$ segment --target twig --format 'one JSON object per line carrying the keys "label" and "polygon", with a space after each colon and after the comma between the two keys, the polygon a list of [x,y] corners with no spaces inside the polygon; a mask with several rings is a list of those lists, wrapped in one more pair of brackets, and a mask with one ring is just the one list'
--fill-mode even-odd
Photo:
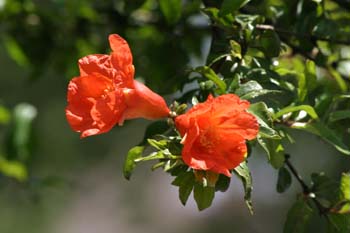
{"label": "twig", "polygon": [[306,39],[317,40],[326,41],[338,44],[350,45],[350,40],[345,40],[333,39],[326,37],[317,36],[310,34],[300,33],[294,32],[287,30],[279,28],[274,27],[273,25],[257,24],[256,27],[256,29],[265,30],[271,30],[275,31],[279,33],[287,34],[288,35]]}
{"label": "twig", "polygon": [[316,206],[318,210],[320,215],[324,215],[327,216],[328,208],[324,207],[316,198],[315,194],[311,191],[310,187],[304,182],[301,176],[297,171],[290,161],[290,155],[286,154],[285,157],[285,163],[291,172],[300,184],[302,188],[303,192],[304,195],[308,197],[313,201]]}

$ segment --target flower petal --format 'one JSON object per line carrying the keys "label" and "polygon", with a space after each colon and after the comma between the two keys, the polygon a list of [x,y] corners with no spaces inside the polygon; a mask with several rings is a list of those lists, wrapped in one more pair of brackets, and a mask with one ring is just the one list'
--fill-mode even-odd
{"label": "flower petal", "polygon": [[113,76],[115,72],[112,68],[109,55],[97,54],[93,54],[95,55],[89,55],[82,58],[78,61],[81,76],[93,75],[94,73],[98,73],[105,76],[106,77],[113,77]]}
{"label": "flower petal", "polygon": [[97,75],[92,75],[73,78],[68,85],[68,94],[67,92],[68,105],[66,109],[66,114],[67,120],[74,131],[81,132],[81,137],[84,137],[92,135],[99,134],[109,131],[120,119],[126,107],[124,100],[124,97],[121,91],[114,90],[112,80],[109,79],[101,75],[95,74]]}
{"label": "flower petal", "polygon": [[169,116],[170,111],[168,108],[166,103],[162,97],[155,93],[143,84],[135,80],[134,81],[134,89],[124,89],[124,92],[127,108],[124,114],[124,119],[130,119],[142,117],[143,118],[152,120],[162,118]]}

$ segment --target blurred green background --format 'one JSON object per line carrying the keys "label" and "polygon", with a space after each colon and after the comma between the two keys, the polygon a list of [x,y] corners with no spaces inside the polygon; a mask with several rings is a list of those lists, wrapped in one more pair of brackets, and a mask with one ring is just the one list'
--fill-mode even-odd
{"label": "blurred green background", "polygon": [[[163,15],[156,0],[110,1],[66,0],[0,0],[0,159],[0,167],[8,175],[0,174],[0,233],[86,233],[101,232],[105,233],[162,232],[212,232],[216,231],[249,233],[254,232],[281,232],[287,211],[300,188],[296,183],[283,195],[275,192],[277,171],[268,166],[262,151],[255,150],[249,161],[254,183],[253,199],[256,214],[252,217],[244,205],[242,185],[234,178],[228,192],[219,194],[211,208],[202,212],[198,212],[192,199],[184,208],[178,200],[176,187],[170,185],[171,177],[159,171],[151,172],[146,164],[137,169],[130,183],[122,177],[122,165],[128,149],[141,141],[148,122],[143,120],[132,120],[106,134],[80,140],[78,134],[73,132],[65,120],[66,92],[68,81],[78,74],[77,59],[88,54],[109,52],[107,39],[109,34],[117,33],[127,39],[133,52],[137,78],[145,81],[147,85],[155,91],[166,96],[169,104],[183,87],[188,88],[189,80],[185,72],[188,67],[204,64],[209,50],[211,30],[207,18],[198,11],[201,1],[183,1],[182,14],[176,24]],[[286,149],[293,155],[294,163],[305,177],[313,171],[325,171],[336,179],[341,170],[349,167],[348,162],[331,147],[315,137],[294,132],[294,136],[303,139]],[[313,230],[322,229],[323,223],[316,222],[310,225]],[[20,182],[28,172],[26,182]]]}

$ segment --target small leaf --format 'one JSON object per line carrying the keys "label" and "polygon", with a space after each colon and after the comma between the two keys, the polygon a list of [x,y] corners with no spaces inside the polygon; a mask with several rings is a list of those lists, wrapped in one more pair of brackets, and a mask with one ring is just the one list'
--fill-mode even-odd
{"label": "small leaf", "polygon": [[154,136],[158,134],[162,134],[163,133],[168,129],[169,129],[169,125],[164,121],[156,121],[154,122],[153,122],[147,126],[142,142],[139,144],[144,144],[146,143],[148,138],[152,138]]}
{"label": "small leaf", "polygon": [[306,62],[305,68],[304,72],[306,80],[306,86],[308,90],[308,92],[312,91],[316,88],[317,84],[316,67],[314,61],[307,59]]}
{"label": "small leaf", "polygon": [[278,140],[267,138],[263,138],[258,136],[257,140],[260,145],[265,151],[267,154],[269,161],[273,167],[277,169],[282,167],[285,161],[284,149],[282,145],[281,140],[276,139]]}
{"label": "small leaf", "polygon": [[123,172],[124,177],[128,180],[129,180],[136,165],[135,159],[141,158],[144,148],[143,146],[136,146],[129,150],[128,155],[127,153],[126,159],[124,163]]}
{"label": "small leaf", "polygon": [[307,226],[313,214],[313,212],[312,208],[308,205],[306,201],[301,198],[299,198],[288,212],[287,219],[285,223],[283,233],[307,233]]}
{"label": "small leaf", "polygon": [[228,187],[229,189],[230,181],[231,179],[228,177],[224,175],[220,174],[219,177],[218,181],[216,183],[215,187],[215,191],[219,191],[223,192],[227,191]]}
{"label": "small leaf", "polygon": [[181,17],[182,9],[182,0],[159,0],[160,8],[168,24],[172,25],[173,24],[177,23]]}
{"label": "small leaf", "polygon": [[350,231],[350,214],[329,214],[328,216],[329,220],[327,228],[327,233],[349,233]]}
{"label": "small leaf", "polygon": [[312,191],[316,196],[316,197],[320,199],[327,200],[328,204],[338,201],[339,185],[339,183],[328,177],[322,172],[320,173],[314,173],[311,175],[312,183]]}
{"label": "small leaf", "polygon": [[245,193],[244,199],[250,213],[253,214],[253,207],[251,198],[252,188],[253,190],[252,183],[252,179],[251,174],[247,165],[246,162],[244,162],[234,169],[234,173],[240,178],[243,184],[244,189]]}
{"label": "small leaf", "polygon": [[21,163],[17,161],[10,161],[0,157],[0,173],[1,173],[9,177],[11,177],[17,179],[17,180],[22,182],[26,180],[28,177],[27,170],[23,163]]}
{"label": "small leaf", "polygon": [[330,121],[333,122],[340,120],[346,119],[350,118],[350,110],[339,110],[341,111],[337,111],[330,113],[329,118]]}
{"label": "small leaf", "polygon": [[147,139],[147,141],[149,144],[150,145],[155,148],[159,150],[167,149],[168,141],[166,140],[160,140],[158,141],[154,139]]}
{"label": "small leaf", "polygon": [[189,172],[183,172],[178,175],[172,183],[172,185],[178,186],[179,188],[179,198],[182,204],[185,205],[193,189],[194,183],[195,183],[195,179],[194,175],[192,171],[187,171]]}
{"label": "small leaf", "polygon": [[219,89],[219,93],[222,94],[226,92],[226,84],[211,68],[206,66],[201,66],[203,67],[197,67],[194,71],[199,73],[201,74],[208,79],[212,81],[216,84]]}
{"label": "small leaf", "polygon": [[254,81],[249,81],[245,83],[240,85],[238,89],[234,92],[239,96],[242,96],[247,94],[248,93],[256,91],[259,91],[263,89],[263,88],[258,82]]}
{"label": "small leaf", "polygon": [[285,167],[281,167],[279,170],[278,176],[277,187],[277,192],[282,193],[286,191],[290,186],[292,181],[292,178],[290,173]]}
{"label": "small leaf", "polygon": [[0,124],[7,124],[10,120],[11,116],[9,111],[4,107],[0,105]]}
{"label": "small leaf", "polygon": [[276,32],[272,30],[265,30],[262,34],[260,39],[260,43],[261,49],[264,53],[267,58],[270,58],[279,56],[281,43],[279,38]]}
{"label": "small leaf", "polygon": [[201,184],[197,182],[195,182],[194,187],[194,198],[197,204],[198,209],[201,211],[211,206],[213,200],[215,195],[215,188],[213,187],[207,186],[205,187]]}
{"label": "small leaf", "polygon": [[242,59],[241,48],[240,44],[234,40],[230,40],[231,52],[232,56],[239,59]]}
{"label": "small leaf", "polygon": [[222,16],[232,13],[233,13],[239,9],[240,8],[247,4],[250,0],[224,0],[221,6],[220,10],[219,15]]}
{"label": "small leaf", "polygon": [[288,113],[299,111],[305,111],[310,117],[314,119],[318,119],[318,116],[313,107],[308,105],[300,105],[298,106],[289,106],[282,109],[278,112],[274,114],[274,119],[277,119],[282,116]]}
{"label": "small leaf", "polygon": [[269,126],[270,125],[272,121],[271,113],[269,112],[268,108],[265,103],[261,102],[257,103],[251,104],[248,110],[251,113],[257,118],[260,127],[259,128],[259,135],[261,138],[265,138],[280,139],[279,133]]}
{"label": "small leaf", "polygon": [[313,123],[298,124],[294,124],[290,127],[297,129],[305,130],[306,131],[314,134],[321,137],[323,139],[334,146],[337,150],[344,154],[349,155],[350,155],[350,150],[342,141],[342,140],[337,133],[330,129],[325,125],[320,122],[311,122]]}
{"label": "small leaf", "polygon": [[343,173],[341,177],[340,188],[341,194],[340,198],[346,200],[350,201],[350,173]]}

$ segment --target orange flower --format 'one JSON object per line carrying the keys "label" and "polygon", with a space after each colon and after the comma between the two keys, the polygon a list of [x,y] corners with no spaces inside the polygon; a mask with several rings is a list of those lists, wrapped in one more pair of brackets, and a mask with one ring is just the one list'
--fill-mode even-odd
{"label": "orange flower", "polygon": [[247,153],[246,140],[253,140],[257,135],[259,128],[257,120],[254,116],[246,111],[250,104],[248,101],[242,100],[237,96],[233,94],[227,94],[214,98],[211,96],[203,103],[198,104],[184,114],[179,116],[175,119],[176,126],[183,138],[182,142],[184,145],[182,152],[182,156],[185,163],[193,169],[203,170],[207,170],[223,174],[229,177],[231,176],[230,170],[239,165],[245,158]]}
{"label": "orange flower", "polygon": [[109,40],[112,51],[111,55],[106,55],[98,54],[85,56],[79,60],[80,76],[72,79],[68,86],[66,116],[69,123],[73,130],[81,133],[81,137],[85,137],[103,133],[108,131],[116,124],[123,124],[124,119],[130,119],[140,117],[148,119],[156,119],[169,116],[169,110],[163,98],[149,89],[144,85],[134,79],[134,67],[132,63],[132,55],[129,47],[126,41],[118,35],[114,34],[109,36]]}

